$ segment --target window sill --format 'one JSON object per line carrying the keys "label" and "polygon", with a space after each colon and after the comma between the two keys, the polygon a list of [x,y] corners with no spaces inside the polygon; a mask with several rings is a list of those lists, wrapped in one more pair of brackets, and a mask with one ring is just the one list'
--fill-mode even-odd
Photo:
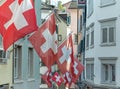
{"label": "window sill", "polygon": [[29,82],[34,81],[36,80],[33,78],[29,78],[28,80]]}
{"label": "window sill", "polygon": [[90,83],[94,83],[94,80],[86,79],[85,81],[89,82]]}
{"label": "window sill", "polygon": [[116,83],[114,82],[102,82],[100,83],[106,85],[111,86],[116,85]]}
{"label": "window sill", "polygon": [[0,65],[6,65],[8,63],[6,62],[0,62]]}
{"label": "window sill", "polygon": [[107,4],[103,5],[100,5],[100,9],[101,8],[114,5],[117,3],[115,2]]}
{"label": "window sill", "polygon": [[84,48],[87,50],[90,48],[88,47]]}
{"label": "window sill", "polygon": [[24,81],[19,79],[15,79],[14,83],[15,81],[15,85],[16,84],[24,83]]}
{"label": "window sill", "polygon": [[101,47],[108,46],[116,46],[116,43],[101,43],[100,45]]}
{"label": "window sill", "polygon": [[94,48],[94,45],[91,45],[90,47],[91,49]]}

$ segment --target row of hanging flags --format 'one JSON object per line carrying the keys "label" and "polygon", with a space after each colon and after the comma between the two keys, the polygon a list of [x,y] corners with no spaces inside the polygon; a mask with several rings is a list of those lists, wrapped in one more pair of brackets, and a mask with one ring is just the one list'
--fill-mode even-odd
{"label": "row of hanging flags", "polygon": [[[55,17],[53,12],[44,23],[39,27],[37,25],[36,21],[36,17],[34,8],[34,4],[32,0],[0,0],[0,32],[3,39],[3,46],[5,51],[15,42],[22,38],[31,33],[33,33],[28,39],[31,43],[39,56],[44,64],[48,67],[48,69],[44,75],[42,76],[43,80],[47,83],[49,87],[52,87],[52,83],[53,81],[60,86],[64,81],[64,84],[68,87],[70,87],[72,83],[75,83],[78,79],[80,75],[84,68],[80,62],[79,63],[78,59],[74,58],[73,53],[73,48],[72,35],[69,35],[64,42],[60,43],[62,44],[58,46],[57,43],[57,36],[56,32]],[[56,63],[57,64],[61,73],[55,72],[54,75],[51,71],[51,66]]]}

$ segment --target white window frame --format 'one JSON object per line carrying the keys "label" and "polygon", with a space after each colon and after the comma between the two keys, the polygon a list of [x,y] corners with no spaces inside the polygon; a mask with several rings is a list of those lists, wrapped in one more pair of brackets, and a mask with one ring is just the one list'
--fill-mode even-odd
{"label": "white window frame", "polygon": [[78,41],[78,35],[76,34],[74,34],[74,45],[77,45]]}
{"label": "white window frame", "polygon": [[116,3],[116,0],[100,0],[100,6],[103,7],[113,5]]}
{"label": "white window frame", "polygon": [[[99,58],[101,61],[101,83],[104,84],[115,84],[116,82],[116,61],[117,57],[102,57],[104,58]],[[115,73],[115,81],[112,81],[112,77],[111,72],[112,74],[111,65],[114,65],[115,67],[115,71],[114,69]],[[104,68],[105,65],[108,66],[108,76],[107,74],[108,77],[107,78],[109,79],[105,80],[105,66]]]}
{"label": "white window frame", "polygon": [[[116,44],[116,19],[114,17],[113,19],[109,19],[104,21],[105,20],[101,21],[100,20],[101,28],[101,46],[115,46]],[[113,42],[109,42],[109,31],[110,29],[108,28],[114,28],[113,31],[114,31],[113,34],[114,38],[113,39],[114,41]],[[105,27],[107,30],[107,41],[103,43],[103,31]]]}
{"label": "white window frame", "polygon": [[94,46],[94,25],[93,25],[89,28],[91,29],[90,38],[90,48],[93,48]]}
{"label": "white window frame", "polygon": [[89,48],[90,38],[89,27],[86,32],[85,45],[85,49],[88,50]]}
{"label": "white window frame", "polygon": [[14,54],[14,78],[17,79],[21,79],[22,75],[22,46],[15,45]]}
{"label": "white window frame", "polygon": [[0,54],[1,52],[0,57],[0,64],[4,64],[7,63],[7,51],[5,52],[2,45],[2,36],[0,34]]}
{"label": "white window frame", "polygon": [[8,60],[7,56],[7,52],[4,51],[3,48],[0,48],[0,54],[1,52],[0,57],[0,64],[6,64],[7,62],[7,58]]}
{"label": "white window frame", "polygon": [[93,6],[93,0],[87,0],[87,6],[88,4],[87,11],[87,17],[90,17],[92,14],[94,9]]}
{"label": "white window frame", "polygon": [[[88,81],[94,81],[94,58],[90,58],[86,59],[86,79]],[[87,68],[88,70],[90,73],[87,73]],[[87,67],[88,64],[90,66]],[[88,75],[87,76],[87,74],[88,74]],[[88,77],[89,77],[89,78],[88,79]]]}
{"label": "white window frame", "polygon": [[34,63],[34,52],[32,47],[29,47],[28,50],[28,76],[29,78],[33,78],[33,69],[34,65],[33,67]]}

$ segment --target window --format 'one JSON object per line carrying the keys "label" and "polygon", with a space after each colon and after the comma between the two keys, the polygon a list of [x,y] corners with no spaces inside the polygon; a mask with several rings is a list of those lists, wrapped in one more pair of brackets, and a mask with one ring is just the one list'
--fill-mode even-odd
{"label": "window", "polygon": [[92,80],[93,82],[94,78],[94,60],[92,59],[87,59],[86,62],[86,79],[88,80]]}
{"label": "window", "polygon": [[34,59],[33,54],[33,48],[28,48],[28,75],[29,77],[33,77],[33,63],[34,65],[33,60],[34,60],[33,57]]}
{"label": "window", "polygon": [[2,45],[2,36],[0,34],[0,63],[6,63],[7,61],[7,52],[4,51]]}
{"label": "window", "polygon": [[116,61],[117,57],[111,57],[105,58],[107,57],[103,58],[100,58],[101,62],[101,82],[104,83],[115,84],[116,78]]}
{"label": "window", "polygon": [[113,4],[115,4],[115,0],[101,0],[101,6],[105,6]]}
{"label": "window", "polygon": [[15,45],[14,54],[14,78],[16,79],[20,79],[21,78],[22,70],[21,72],[22,68],[22,46]]}
{"label": "window", "polygon": [[62,41],[62,35],[59,34],[58,37],[58,41]]}
{"label": "window", "polygon": [[0,46],[2,49],[2,36],[0,34]]}
{"label": "window", "polygon": [[105,21],[107,22],[102,22],[101,25],[101,45],[115,45],[115,21]]}
{"label": "window", "polygon": [[0,63],[7,63],[7,57],[5,56],[7,56],[5,51],[1,48],[0,49]]}
{"label": "window", "polygon": [[102,82],[105,83],[110,83],[115,82],[115,64],[102,64],[102,70],[103,68],[102,72],[103,76]]}
{"label": "window", "polygon": [[93,12],[93,0],[88,0],[87,6],[88,4],[87,13],[87,17],[91,16],[91,15]]}
{"label": "window", "polygon": [[87,33],[86,38],[86,49],[90,48],[89,47],[89,33]]}
{"label": "window", "polygon": [[78,41],[78,35],[76,34],[74,34],[74,44],[77,45]]}
{"label": "window", "polygon": [[91,41],[90,46],[93,47],[94,45],[94,26],[92,26],[91,29]]}

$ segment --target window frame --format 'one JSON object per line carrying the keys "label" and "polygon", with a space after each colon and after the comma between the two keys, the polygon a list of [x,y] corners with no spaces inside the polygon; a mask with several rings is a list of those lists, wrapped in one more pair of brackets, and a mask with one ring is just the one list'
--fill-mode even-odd
{"label": "window frame", "polygon": [[32,47],[28,47],[28,76],[29,78],[33,78],[34,70],[34,51]]}
{"label": "window frame", "polygon": [[89,28],[88,28],[86,33],[85,42],[85,49],[88,50],[89,48],[90,37]]}
{"label": "window frame", "polygon": [[14,79],[21,79],[22,75],[22,46],[19,45],[15,45],[14,54]]}
{"label": "window frame", "polygon": [[[86,80],[91,81],[93,82],[94,81],[94,58],[88,58],[86,59]],[[87,68],[89,70],[90,73],[87,73]],[[87,65],[91,65],[87,67]],[[87,74],[90,74],[87,76]],[[88,78],[88,76],[90,77]],[[89,68],[89,69],[88,68]]]}
{"label": "window frame", "polygon": [[77,45],[78,43],[78,34],[74,34],[74,45]]}
{"label": "window frame", "polygon": [[87,8],[87,17],[89,18],[92,14],[94,10],[93,6],[94,8],[94,5],[93,0],[88,0],[87,3],[88,7]]}
{"label": "window frame", "polygon": [[[117,57],[99,57],[99,58],[101,62],[101,84],[114,84],[112,85],[116,84],[116,63]],[[110,70],[110,65],[114,65],[115,67],[115,81],[111,81],[112,77],[111,76],[112,70]],[[105,74],[103,73],[105,73],[103,69],[104,69],[103,65],[108,65],[108,74],[109,72],[108,76],[108,80],[106,81],[105,81],[104,77],[105,79]]]}
{"label": "window frame", "polygon": [[[91,31],[90,36],[90,48],[93,48],[94,46],[94,26],[93,24],[90,28]],[[92,35],[92,33],[93,33],[93,34]]]}
{"label": "window frame", "polygon": [[[100,37],[101,35],[100,40],[101,38],[100,46],[115,46],[116,44],[116,18],[109,18],[111,19],[99,20],[101,27],[100,26],[101,33]],[[113,32],[114,37],[113,35],[114,38],[113,39],[114,41],[113,42],[109,42],[109,31],[110,29],[108,28],[115,28],[113,30],[114,34]],[[105,43],[103,43],[103,29],[106,28],[107,28],[107,42]],[[111,26],[111,24],[112,24],[112,25]]]}
{"label": "window frame", "polygon": [[3,53],[1,54],[0,55],[0,64],[6,64],[7,63],[8,55],[8,51],[5,52],[3,48],[2,41],[2,36],[0,34],[0,53]]}

